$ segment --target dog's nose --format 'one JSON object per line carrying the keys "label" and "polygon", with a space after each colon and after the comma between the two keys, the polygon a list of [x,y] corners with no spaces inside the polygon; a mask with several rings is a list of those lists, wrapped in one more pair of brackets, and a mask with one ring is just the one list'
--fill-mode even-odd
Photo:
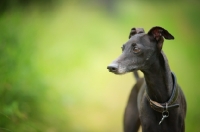
{"label": "dog's nose", "polygon": [[109,71],[110,72],[116,72],[118,69],[118,65],[116,64],[109,64],[111,65],[107,66],[107,68]]}

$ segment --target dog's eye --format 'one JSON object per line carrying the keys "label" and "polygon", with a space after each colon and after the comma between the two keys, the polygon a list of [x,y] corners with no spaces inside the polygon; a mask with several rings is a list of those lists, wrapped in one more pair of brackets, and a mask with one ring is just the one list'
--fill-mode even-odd
{"label": "dog's eye", "polygon": [[135,53],[139,53],[140,52],[140,48],[136,47],[133,47],[133,52]]}

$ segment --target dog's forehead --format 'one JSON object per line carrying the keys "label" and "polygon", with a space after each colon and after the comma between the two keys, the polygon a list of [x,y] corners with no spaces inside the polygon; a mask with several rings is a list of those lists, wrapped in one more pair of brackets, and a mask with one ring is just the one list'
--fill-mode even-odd
{"label": "dog's forehead", "polygon": [[145,43],[150,43],[150,41],[148,35],[144,33],[139,33],[141,34],[136,34],[131,37],[128,41],[127,43],[132,43],[130,44],[135,43],[137,44],[138,43],[142,44]]}

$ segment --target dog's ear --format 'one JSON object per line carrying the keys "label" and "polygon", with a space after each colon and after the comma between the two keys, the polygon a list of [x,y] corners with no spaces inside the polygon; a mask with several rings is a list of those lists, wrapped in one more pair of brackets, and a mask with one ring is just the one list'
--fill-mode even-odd
{"label": "dog's ear", "polygon": [[163,36],[164,38],[170,40],[175,38],[168,32],[168,31],[161,27],[156,26],[156,27],[151,28],[148,33],[149,36],[153,37],[153,39],[155,39],[158,43],[157,48],[158,46],[159,51],[161,51],[163,44],[164,41]]}
{"label": "dog's ear", "polygon": [[143,33],[145,32],[143,28],[132,28],[130,34],[129,35],[129,39],[134,35],[136,34]]}
{"label": "dog's ear", "polygon": [[170,39],[168,40],[173,39],[175,38],[168,32],[168,31],[161,27],[156,26],[156,27],[151,28],[148,33],[148,35],[154,36],[153,37],[157,40],[161,39],[160,38],[160,37],[164,37],[166,39]]}

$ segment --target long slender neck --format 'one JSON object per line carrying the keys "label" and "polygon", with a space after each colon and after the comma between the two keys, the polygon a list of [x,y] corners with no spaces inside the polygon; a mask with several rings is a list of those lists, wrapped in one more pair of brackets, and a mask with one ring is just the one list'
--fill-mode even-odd
{"label": "long slender neck", "polygon": [[163,103],[168,101],[171,95],[172,91],[173,82],[171,74],[171,71],[167,61],[167,59],[163,52],[162,51],[158,58],[156,59],[160,61],[155,61],[148,70],[141,71],[145,74],[144,75],[147,86],[147,93],[151,99],[160,103]]}

